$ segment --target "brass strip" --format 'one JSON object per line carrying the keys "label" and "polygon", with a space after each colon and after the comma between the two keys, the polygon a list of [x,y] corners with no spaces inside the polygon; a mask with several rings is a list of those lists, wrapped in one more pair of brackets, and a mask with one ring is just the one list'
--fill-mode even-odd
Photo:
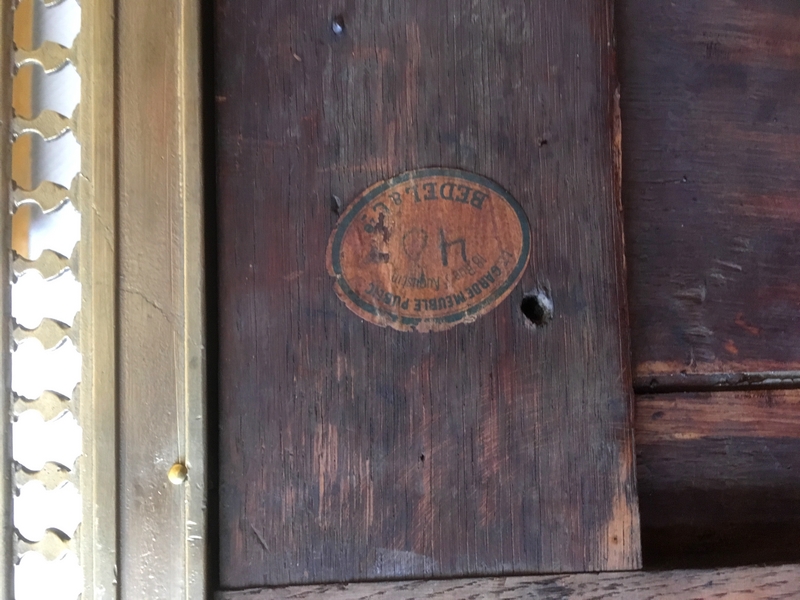
{"label": "brass strip", "polygon": [[0,477],[0,558],[0,597],[13,598],[13,586],[12,567],[14,563],[14,533],[11,508],[13,489],[12,479],[11,424],[10,353],[10,285],[8,277],[10,276],[11,202],[10,198],[11,130],[12,75],[11,70],[13,45],[12,40],[12,2],[3,2],[0,6],[0,65],[4,65],[0,72],[0,138],[3,142],[0,146],[0,188],[5,199],[5,205],[0,222],[0,272],[5,274],[4,286],[0,286],[0,317],[3,325],[0,329],[0,411],[3,416],[0,426],[0,462],[2,470]]}
{"label": "brass strip", "polygon": [[117,2],[117,165],[119,202],[118,223],[118,302],[119,560],[120,570],[119,595],[123,598],[159,598],[200,600],[205,597],[205,420],[203,267],[199,1],[183,0],[175,3]]}
{"label": "brass strip", "polygon": [[85,578],[83,599],[114,598],[117,575],[117,470],[116,401],[116,201],[115,76],[114,53],[115,49],[114,0],[94,0],[82,3],[82,26],[77,51],[77,59],[82,85],[77,128],[82,150],[82,173],[78,185],[78,199],[82,217],[79,267],[80,279],[83,285],[83,299],[80,337],[83,360],[80,419],[84,432],[84,455],[79,462],[81,493],[84,505],[84,516],[79,535],[79,555]]}

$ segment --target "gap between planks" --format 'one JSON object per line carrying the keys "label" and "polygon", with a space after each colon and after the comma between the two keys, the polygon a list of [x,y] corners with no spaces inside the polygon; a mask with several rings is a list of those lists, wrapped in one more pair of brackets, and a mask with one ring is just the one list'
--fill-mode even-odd
{"label": "gap between planks", "polygon": [[634,378],[634,390],[636,394],[659,394],[663,393],[716,391],[721,392],[750,391],[778,389],[800,389],[800,371],[763,371],[759,372],[743,372],[696,374],[675,373],[639,376]]}

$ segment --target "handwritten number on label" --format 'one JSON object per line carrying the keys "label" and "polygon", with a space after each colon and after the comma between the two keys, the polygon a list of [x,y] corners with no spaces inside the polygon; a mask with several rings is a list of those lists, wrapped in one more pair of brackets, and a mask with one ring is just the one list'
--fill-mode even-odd
{"label": "handwritten number on label", "polygon": [[464,238],[459,238],[449,242],[447,240],[443,228],[439,228],[440,238],[441,261],[443,266],[448,266],[448,254],[449,248],[456,245],[460,246],[460,253],[462,258],[465,263],[468,262],[466,248],[466,242]]}

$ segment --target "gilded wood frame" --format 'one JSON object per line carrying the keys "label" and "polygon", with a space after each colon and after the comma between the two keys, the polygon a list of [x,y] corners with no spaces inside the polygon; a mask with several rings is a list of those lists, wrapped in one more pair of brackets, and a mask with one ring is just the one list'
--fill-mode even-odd
{"label": "gilded wood frame", "polygon": [[[83,215],[79,265],[83,292],[80,332],[83,369],[80,418],[84,433],[83,455],[79,461],[83,514],[77,546],[85,580],[83,599],[132,598],[202,599],[206,595],[204,266],[201,137],[200,0],[179,0],[173,3],[84,0],[81,4],[81,33],[73,57],[81,75],[81,103],[77,123],[83,163],[76,192]],[[9,352],[0,360],[0,383],[6,420],[0,432],[2,542],[0,546],[0,597],[13,598],[13,565],[16,561],[11,510],[13,491],[10,420]],[[0,44],[5,67],[0,76],[0,130],[6,141],[0,152],[0,186],[10,191],[12,31],[14,1],[8,0],[0,10]],[[0,241],[4,246],[0,267],[9,273],[11,202],[0,227]],[[187,467],[186,481],[170,480],[168,475],[175,463]],[[9,323],[9,285],[0,293],[0,311]],[[9,327],[2,327],[0,343],[9,348]]]}
{"label": "gilded wood frame", "polygon": [[[200,0],[181,0],[172,3],[124,2],[115,3],[116,89],[115,149],[118,209],[117,221],[116,274],[118,368],[117,372],[118,490],[119,596],[125,598],[202,599],[206,592],[205,354],[203,208],[201,137]],[[176,485],[168,481],[168,471],[177,462],[189,469],[185,483]]]}
{"label": "gilded wood frame", "polygon": [[[3,416],[3,423],[0,429],[0,460],[2,467],[0,478],[0,530],[2,534],[0,538],[0,597],[13,598],[13,586],[12,567],[14,560],[14,531],[12,523],[12,497],[13,491],[11,439],[10,433],[11,419],[10,352],[0,352],[0,406]],[[4,251],[0,253],[0,272],[8,274],[10,270],[11,221],[10,214],[11,135],[10,124],[12,93],[11,81],[12,49],[12,7],[10,2],[4,2],[0,7],[0,64],[5,65],[0,71],[0,135],[4,141],[0,146],[0,189],[4,190],[6,206],[0,222],[0,242]],[[0,316],[4,325],[0,329],[0,347],[10,349],[10,329],[8,325],[10,318],[10,284],[5,284],[0,290]]]}

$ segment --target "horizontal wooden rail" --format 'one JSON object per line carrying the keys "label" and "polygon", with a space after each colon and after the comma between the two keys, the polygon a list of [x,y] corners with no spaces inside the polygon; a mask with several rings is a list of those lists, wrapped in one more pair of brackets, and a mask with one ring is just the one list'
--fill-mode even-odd
{"label": "horizontal wooden rail", "polygon": [[601,598],[605,600],[648,600],[656,598],[675,600],[693,600],[707,598],[746,598],[750,600],[772,600],[796,598],[800,595],[800,566],[783,566],[770,568],[745,568],[725,570],[649,572],[628,572],[504,578],[490,578],[429,581],[404,581],[389,583],[337,584],[225,592],[217,594],[217,600],[294,600],[320,597],[329,600],[364,600],[373,599],[390,600],[478,598],[512,600],[524,598],[530,600],[585,600]]}
{"label": "horizontal wooden rail", "polygon": [[636,440],[638,486],[641,514],[644,563],[646,568],[716,568],[758,564],[800,562],[800,549],[796,541],[800,535],[800,478],[800,390],[763,390],[755,392],[733,392],[666,394],[638,397],[636,405]]}

